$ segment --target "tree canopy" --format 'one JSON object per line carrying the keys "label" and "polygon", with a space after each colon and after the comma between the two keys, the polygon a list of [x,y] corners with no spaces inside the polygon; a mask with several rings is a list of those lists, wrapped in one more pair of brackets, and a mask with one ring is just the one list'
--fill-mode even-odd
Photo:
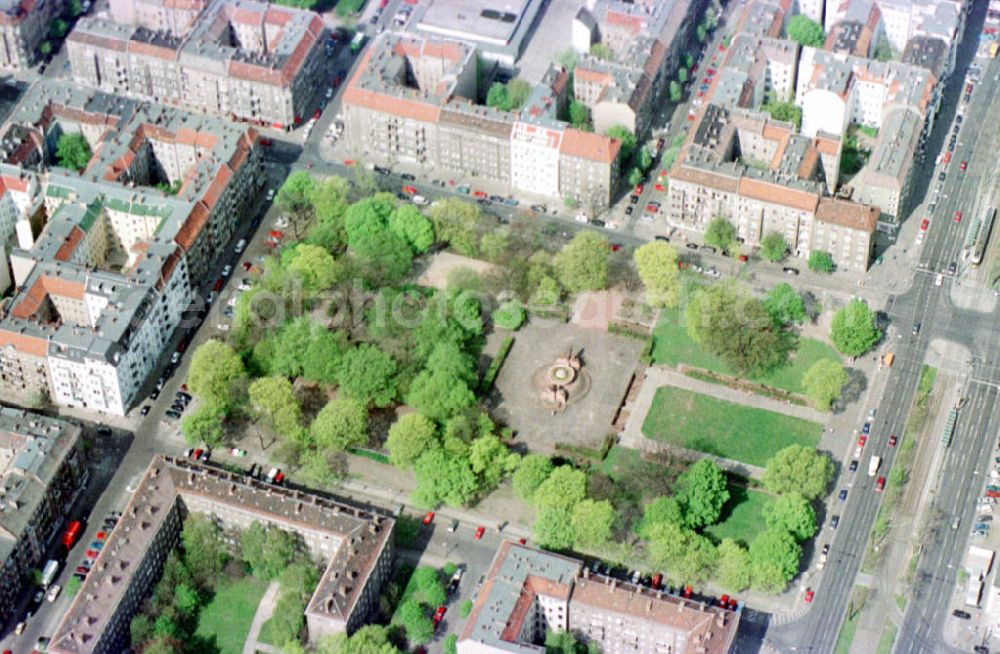
{"label": "tree canopy", "polygon": [[817,529],[817,521],[815,511],[812,505],[802,494],[795,492],[790,492],[774,499],[763,508],[762,515],[768,528],[786,531],[799,541],[803,541],[813,536]]}
{"label": "tree canopy", "polygon": [[777,494],[797,492],[810,500],[817,498],[825,493],[833,474],[833,465],[828,456],[816,450],[795,444],[778,451],[768,462],[762,480],[765,486],[771,491]]}
{"label": "tree canopy", "polygon": [[815,250],[810,253],[808,261],[808,268],[812,271],[822,273],[832,273],[836,267],[831,254],[825,251]]}
{"label": "tree canopy", "polygon": [[397,365],[393,358],[374,345],[363,343],[349,350],[343,355],[338,375],[341,388],[348,396],[367,406],[385,407],[394,401],[397,395]]}
{"label": "tree canopy", "polygon": [[705,243],[711,246],[715,247],[724,252],[728,252],[736,240],[736,230],[732,223],[727,219],[723,217],[716,217],[709,222],[706,228],[704,239]]}
{"label": "tree canopy", "polygon": [[429,211],[438,239],[447,243],[459,253],[468,256],[474,256],[476,252],[476,240],[477,230],[480,218],[480,211],[478,206],[455,198],[446,198],[437,202]]}
{"label": "tree canopy", "polygon": [[716,549],[708,538],[670,522],[662,522],[650,528],[647,543],[647,548],[650,562],[654,567],[664,570],[667,578],[677,583],[702,582],[713,573],[717,560]]}
{"label": "tree canopy", "polygon": [[420,413],[411,413],[400,417],[390,428],[386,444],[392,464],[398,467],[409,467],[425,452],[440,443],[436,423]]}
{"label": "tree canopy", "polygon": [[572,240],[564,246],[556,256],[554,266],[562,286],[574,292],[603,289],[607,287],[609,263],[609,248],[607,238],[595,232],[586,230],[576,233]]}
{"label": "tree canopy", "polygon": [[302,418],[301,410],[295,396],[291,383],[287,378],[278,376],[271,376],[259,378],[250,384],[248,393],[250,406],[254,415],[263,420],[278,433],[287,436],[297,437]]}
{"label": "tree canopy", "polygon": [[515,493],[527,502],[532,502],[535,492],[549,476],[555,468],[550,458],[542,454],[532,453],[522,458],[518,468],[513,475],[512,482]]}
{"label": "tree canopy", "polygon": [[756,536],[750,545],[749,552],[752,586],[757,589],[774,594],[784,589],[798,571],[802,551],[801,547],[790,533],[782,529],[769,528]]}
{"label": "tree canopy", "polygon": [[677,487],[684,510],[684,524],[689,528],[698,528],[714,524],[719,520],[723,507],[730,497],[725,473],[713,460],[705,458],[699,460],[687,469],[678,480]]}
{"label": "tree canopy", "polygon": [[855,299],[835,314],[831,324],[830,338],[836,348],[845,355],[854,357],[859,356],[869,351],[878,341],[881,336],[881,331],[877,328],[874,314],[863,299]]}
{"label": "tree canopy", "polygon": [[424,253],[434,242],[434,231],[433,224],[414,206],[407,203],[397,208],[389,217],[388,226],[390,230],[394,232],[408,244],[414,253]]}
{"label": "tree canopy", "polygon": [[788,250],[788,245],[784,238],[779,232],[771,231],[764,236],[761,242],[761,255],[767,260],[773,262],[778,262],[782,260],[787,256]]}
{"label": "tree canopy", "polygon": [[772,288],[764,301],[764,306],[775,322],[785,325],[804,322],[807,314],[804,302],[800,294],[790,284],[782,282]]}
{"label": "tree canopy", "polygon": [[212,339],[205,342],[194,351],[188,374],[188,384],[193,394],[208,403],[224,408],[230,407],[235,399],[239,384],[246,379],[246,372],[242,361],[237,353],[228,345],[220,341]]}
{"label": "tree canopy", "polygon": [[623,125],[618,124],[611,127],[606,130],[605,135],[617,139],[621,141],[621,147],[619,153],[619,160],[624,163],[631,161],[633,155],[635,151],[637,141],[635,136],[628,128]]}
{"label": "tree canopy", "polygon": [[726,538],[717,547],[718,559],[715,578],[718,583],[731,592],[741,592],[749,588],[751,580],[750,558],[747,550],[732,539]]}
{"label": "tree canopy", "polygon": [[317,415],[310,426],[310,434],[318,447],[326,449],[341,451],[351,448],[364,446],[368,440],[368,409],[358,401],[347,398],[338,398],[329,401]]}
{"label": "tree canopy", "polygon": [[787,28],[788,37],[793,40],[804,46],[814,47],[818,48],[823,46],[825,40],[823,27],[818,23],[801,14],[792,17],[789,22]]}
{"label": "tree canopy", "polygon": [[840,396],[844,387],[847,383],[849,378],[847,371],[840,363],[829,359],[820,359],[803,374],[802,385],[807,395],[818,409],[829,409]]}
{"label": "tree canopy", "polygon": [[644,286],[648,303],[653,306],[673,307],[677,305],[681,286],[678,265],[678,254],[676,249],[668,244],[661,241],[653,241],[638,248],[633,255],[639,277]]}
{"label": "tree canopy", "polygon": [[311,198],[316,184],[311,175],[306,171],[299,170],[290,174],[279,189],[274,201],[277,206],[284,211],[299,212],[311,207]]}
{"label": "tree canopy", "polygon": [[532,497],[532,502],[537,508],[556,507],[568,511],[586,496],[586,474],[568,465],[562,465],[555,468],[549,475],[535,490]]}
{"label": "tree canopy", "polygon": [[573,507],[571,515],[571,522],[576,546],[582,548],[596,548],[605,545],[611,536],[611,531],[615,516],[614,509],[608,500],[583,499]]}
{"label": "tree canopy", "polygon": [[92,154],[89,144],[84,136],[80,133],[64,133],[59,136],[56,146],[56,158],[59,165],[77,172],[84,170],[89,162]]}

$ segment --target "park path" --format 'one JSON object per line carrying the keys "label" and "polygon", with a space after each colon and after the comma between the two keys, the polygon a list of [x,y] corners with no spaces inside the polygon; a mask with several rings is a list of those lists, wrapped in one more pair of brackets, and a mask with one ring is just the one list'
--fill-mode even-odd
{"label": "park path", "polygon": [[[650,366],[645,371],[641,389],[629,411],[628,419],[620,438],[621,445],[644,451],[689,451],[675,445],[659,442],[646,438],[642,431],[642,425],[650,408],[657,389],[662,386],[669,385],[750,407],[761,409],[823,424],[829,419],[829,415],[811,408],[797,405],[693,378],[673,369],[657,366]],[[691,451],[692,457],[697,458],[710,457],[723,468],[732,472],[760,479],[765,469],[738,461]]]}
{"label": "park path", "polygon": [[274,610],[280,586],[278,582],[271,582],[259,603],[244,645],[243,654],[256,654],[261,651],[270,654],[280,654],[281,649],[258,641],[259,633],[262,626],[271,616]]}

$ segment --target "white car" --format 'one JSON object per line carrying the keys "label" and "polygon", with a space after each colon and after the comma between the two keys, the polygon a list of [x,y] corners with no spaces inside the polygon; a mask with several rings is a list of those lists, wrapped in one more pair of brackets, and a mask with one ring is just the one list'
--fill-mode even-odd
{"label": "white car", "polygon": [[228,277],[232,270],[232,269],[231,265],[227,264],[222,268],[221,275],[224,277]]}
{"label": "white car", "polygon": [[273,200],[275,196],[275,192],[273,188],[268,190],[266,198],[268,202],[273,201]]}
{"label": "white car", "polygon": [[289,221],[288,223],[288,219],[285,215],[281,215],[277,220],[274,226],[280,229],[288,227]]}
{"label": "white car", "polygon": [[581,212],[581,213],[576,214],[575,219],[578,222],[583,223],[587,223],[590,221],[589,220],[586,214]]}
{"label": "white car", "polygon": [[179,361],[181,357],[181,353],[176,351],[172,353],[171,358],[171,364],[177,364]]}
{"label": "white car", "polygon": [[935,282],[935,286],[942,286],[943,282],[943,274],[939,273],[936,275]]}
{"label": "white car", "polygon": [[615,230],[619,227],[616,225],[618,224],[613,221],[609,221],[605,223],[605,228],[611,230]]}
{"label": "white car", "polygon": [[333,87],[328,87],[325,93],[325,98],[330,99],[333,97],[334,91]]}
{"label": "white car", "polygon": [[219,323],[217,326],[218,330],[225,332],[229,331],[231,326],[227,323]]}
{"label": "white car", "polygon": [[227,302],[227,306],[231,307],[235,307],[238,301],[239,296],[237,295],[233,295]]}
{"label": "white car", "polygon": [[210,305],[213,304],[216,298],[216,293],[215,291],[211,291],[206,297],[206,304]]}
{"label": "white car", "polygon": [[235,253],[239,254],[242,253],[246,246],[246,239],[240,239],[237,243],[235,247]]}
{"label": "white car", "polygon": [[425,205],[429,204],[429,200],[423,196],[418,194],[413,196],[412,202],[417,205]]}
{"label": "white car", "polygon": [[51,586],[46,596],[47,601],[51,603],[55,602],[59,595],[62,589],[59,584]]}

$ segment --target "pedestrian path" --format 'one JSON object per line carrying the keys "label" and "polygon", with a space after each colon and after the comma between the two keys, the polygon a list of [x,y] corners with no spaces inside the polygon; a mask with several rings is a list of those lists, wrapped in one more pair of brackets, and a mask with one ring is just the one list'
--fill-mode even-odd
{"label": "pedestrian path", "polygon": [[278,582],[271,582],[259,603],[244,645],[243,654],[255,654],[259,652],[265,652],[269,654],[280,654],[281,649],[258,641],[260,630],[265,622],[272,616],[280,587]]}

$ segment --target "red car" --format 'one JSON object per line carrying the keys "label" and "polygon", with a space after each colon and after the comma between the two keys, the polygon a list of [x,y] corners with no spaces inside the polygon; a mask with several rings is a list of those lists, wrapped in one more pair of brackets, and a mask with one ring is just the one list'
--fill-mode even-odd
{"label": "red car", "polygon": [[322,111],[321,109],[317,109],[314,113],[312,117],[313,120],[318,120],[321,116]]}
{"label": "red car", "polygon": [[437,608],[433,617],[433,623],[435,630],[443,619],[446,610],[446,606],[442,605]]}
{"label": "red car", "polygon": [[652,577],[651,581],[651,585],[653,589],[659,590],[662,584],[662,573],[655,573]]}
{"label": "red car", "polygon": [[960,223],[962,218],[962,212],[960,211],[956,211],[954,215],[954,222],[956,223]]}
{"label": "red car", "polygon": [[268,234],[268,239],[276,241],[280,241],[284,238],[285,234],[281,231],[277,230],[271,230]]}
{"label": "red car", "polygon": [[866,435],[862,434],[860,434],[858,438],[857,445],[860,447],[864,447],[866,443],[867,437]]}
{"label": "red car", "polygon": [[260,140],[260,144],[265,147],[271,147],[273,144],[272,140],[268,138],[261,138]]}
{"label": "red car", "polygon": [[518,541],[520,545],[526,545],[526,538],[522,537],[518,539]]}
{"label": "red car", "polygon": [[246,271],[249,272],[252,267],[252,263],[249,261],[245,261],[241,263],[241,267]]}
{"label": "red car", "polygon": [[483,526],[479,526],[476,530],[474,534],[474,538],[479,541],[483,536],[485,531],[485,527]]}
{"label": "red car", "polygon": [[748,262],[748,258],[747,255],[742,254],[738,256],[738,261],[744,263]]}
{"label": "red car", "polygon": [[728,606],[730,598],[728,594],[724,594],[720,597],[719,602],[719,606],[723,608],[725,608]]}
{"label": "red car", "polygon": [[929,226],[929,219],[926,218],[922,220],[920,227],[920,231],[924,232],[928,230]]}
{"label": "red car", "polygon": [[712,68],[708,68],[706,72],[707,75],[712,76],[716,73],[716,70]]}
{"label": "red car", "polygon": [[429,511],[424,517],[422,521],[423,525],[430,525],[435,517],[435,513],[433,511]]}
{"label": "red car", "polygon": [[353,167],[356,163],[356,161],[352,159],[345,159],[344,161],[343,159],[343,164],[348,167]]}
{"label": "red car", "polygon": [[487,198],[488,196],[489,195],[485,192],[480,190],[477,190],[473,191],[472,195],[478,198]]}
{"label": "red car", "polygon": [[649,203],[646,207],[646,211],[650,213],[657,213],[658,209],[658,207],[654,205],[650,204]]}
{"label": "red car", "polygon": [[416,195],[418,190],[414,187],[409,185],[404,185],[402,188],[402,192],[406,193],[410,195]]}
{"label": "red car", "polygon": [[689,585],[685,585],[682,591],[682,596],[687,599],[690,599],[693,593],[693,588]]}
{"label": "red car", "polygon": [[639,184],[635,186],[634,193],[636,195],[641,195],[644,189],[644,185],[640,184]]}
{"label": "red car", "polygon": [[896,435],[891,435],[888,440],[888,445],[891,446],[895,447],[897,444],[898,440]]}
{"label": "red car", "polygon": [[103,531],[99,531],[95,536],[96,540],[101,541],[105,540],[107,536],[107,532]]}
{"label": "red car", "polygon": [[285,477],[283,472],[279,470],[273,480],[274,485],[281,485]]}
{"label": "red car", "polygon": [[609,247],[612,252],[616,252],[621,250],[622,249],[622,245],[618,243],[611,243],[613,244],[609,244]]}
{"label": "red car", "polygon": [[875,488],[875,492],[881,492],[884,490],[886,479],[883,475],[877,479]]}
{"label": "red car", "polygon": [[654,186],[655,190],[662,192],[665,192],[665,188],[662,184],[658,183],[657,182]]}
{"label": "red car", "polygon": [[191,458],[196,459],[196,460],[200,459],[203,454],[204,450],[201,448],[196,448],[191,454]]}
{"label": "red car", "polygon": [[986,496],[989,497],[995,498],[1000,497],[1000,491],[997,491],[989,490],[986,492]]}
{"label": "red car", "polygon": [[99,551],[92,549],[87,549],[85,553],[85,558],[96,559],[99,555]]}
{"label": "red car", "polygon": [[213,287],[214,292],[219,292],[222,290],[224,283],[224,279],[220,278],[218,278]]}
{"label": "red car", "polygon": [[807,589],[805,593],[804,600],[807,603],[811,603],[814,597],[814,591],[811,589]]}
{"label": "red car", "polygon": [[963,160],[960,164],[960,170],[962,171],[966,171],[967,167],[967,161]]}

